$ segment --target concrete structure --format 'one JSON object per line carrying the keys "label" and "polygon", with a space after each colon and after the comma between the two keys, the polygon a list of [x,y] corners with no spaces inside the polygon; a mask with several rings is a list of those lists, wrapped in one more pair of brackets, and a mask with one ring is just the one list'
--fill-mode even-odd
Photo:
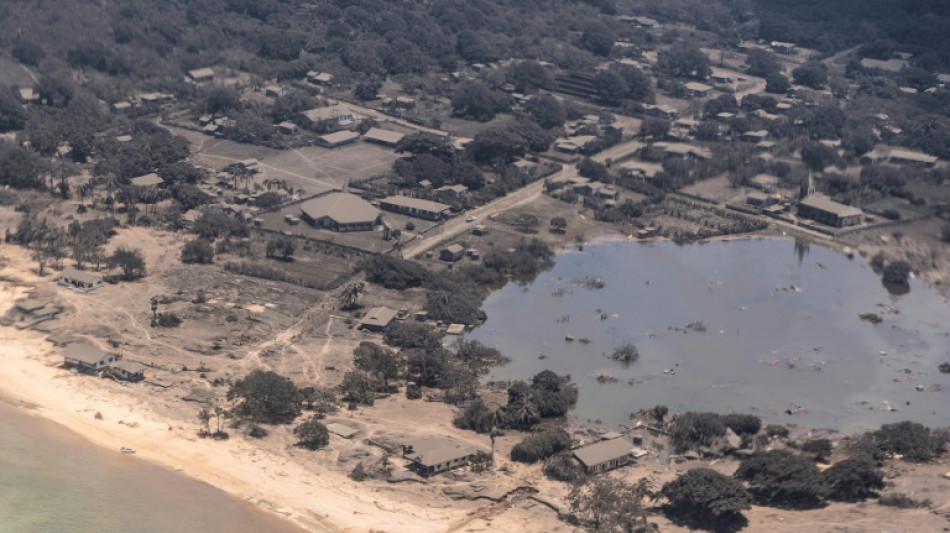
{"label": "concrete structure", "polygon": [[278,85],[269,85],[265,87],[265,95],[269,97],[275,98],[279,98],[284,96],[287,94],[287,90],[283,87]]}
{"label": "concrete structure", "polygon": [[356,117],[350,108],[344,105],[337,104],[332,106],[320,107],[314,108],[303,112],[303,116],[313,123],[317,123],[325,121],[334,122],[341,128],[352,128],[355,123]]}
{"label": "concrete structure", "polygon": [[40,101],[40,94],[31,87],[25,87],[18,90],[20,98],[23,103],[36,103]]}
{"label": "concrete structure", "polygon": [[110,370],[112,375],[117,379],[134,382],[144,380],[144,374],[147,367],[137,362],[124,360],[119,360],[110,365]]}
{"label": "concrete structure", "polygon": [[320,146],[327,148],[335,148],[354,142],[359,139],[360,135],[356,132],[350,131],[340,131],[318,137],[316,142]]}
{"label": "concrete structure", "polygon": [[119,101],[121,102],[116,102],[112,104],[112,110],[117,113],[123,114],[129,112],[132,107],[132,103],[125,101]]}
{"label": "concrete structure", "polygon": [[453,244],[442,249],[439,255],[439,259],[443,261],[454,262],[460,260],[463,256],[465,251],[464,247],[458,244]]}
{"label": "concrete structure", "polygon": [[325,425],[325,426],[330,433],[333,433],[343,438],[349,439],[359,433],[359,429],[344,424],[338,423],[329,423]]}
{"label": "concrete structure", "polygon": [[391,211],[429,220],[442,220],[451,207],[441,203],[420,199],[403,196],[391,196],[380,201],[380,207],[385,210]]}
{"label": "concrete structure", "polygon": [[359,322],[359,328],[374,332],[380,332],[386,328],[395,318],[398,313],[397,311],[386,307],[379,307],[369,310]]}
{"label": "concrete structure", "polygon": [[939,158],[924,153],[905,149],[896,148],[891,150],[888,156],[888,162],[895,164],[910,165],[927,168],[933,167]]}
{"label": "concrete structure", "polygon": [[63,349],[64,363],[65,365],[77,368],[79,371],[89,373],[96,373],[106,368],[115,362],[115,355],[105,352],[94,346],[87,344],[70,344]]}
{"label": "concrete structure", "polygon": [[84,291],[90,291],[103,286],[103,281],[102,277],[95,274],[70,268],[66,268],[57,278],[57,282],[61,285]]}
{"label": "concrete structure", "polygon": [[434,192],[437,195],[457,199],[466,196],[468,188],[463,185],[447,185],[436,189]]}
{"label": "concrete structure", "polygon": [[633,459],[633,445],[624,438],[614,438],[616,439],[605,440],[573,450],[573,454],[582,465],[586,473],[591,474],[603,472],[631,463]]}
{"label": "concrete structure", "polygon": [[466,327],[464,324],[458,324],[454,323],[447,326],[446,331],[446,335],[461,335],[465,333]]}
{"label": "concrete structure", "polygon": [[429,438],[419,438],[411,441],[403,446],[404,450],[404,457],[411,462],[411,467],[421,475],[427,477],[446,471],[465,466],[471,462],[481,451],[477,448],[445,439]]}
{"label": "concrete structure", "polygon": [[306,201],[300,205],[301,213],[301,218],[314,227],[327,229],[338,232],[363,231],[373,230],[376,225],[380,223],[380,212],[374,206],[354,195],[347,193],[331,193]]}
{"label": "concrete structure", "polygon": [[292,135],[297,133],[298,129],[297,125],[290,121],[283,121],[277,125],[277,128],[280,133],[286,135]]}
{"label": "concrete structure", "polygon": [[164,180],[155,173],[151,173],[133,178],[129,181],[132,185],[140,187],[155,187],[164,184]]}
{"label": "concrete structure", "polygon": [[702,83],[696,82],[688,82],[684,85],[689,95],[695,97],[704,97],[709,96],[713,89],[713,87]]}
{"label": "concrete structure", "polygon": [[394,147],[402,140],[405,135],[401,133],[374,127],[367,131],[362,138],[365,141],[383,145],[385,146]]}
{"label": "concrete structure", "polygon": [[862,211],[855,207],[838,203],[825,196],[817,194],[810,194],[799,203],[798,210],[798,216],[811,219],[827,225],[838,227],[845,227],[859,224],[863,215]]}
{"label": "concrete structure", "polygon": [[757,130],[755,131],[749,131],[745,132],[740,135],[740,139],[741,141],[757,143],[761,142],[767,138],[770,133],[766,130]]}
{"label": "concrete structure", "polygon": [[198,68],[198,69],[189,70],[188,74],[191,79],[196,82],[205,82],[212,81],[215,76],[214,71],[210,68]]}
{"label": "concrete structure", "polygon": [[792,43],[776,41],[772,41],[770,44],[771,49],[778,53],[789,55],[796,53],[796,45]]}

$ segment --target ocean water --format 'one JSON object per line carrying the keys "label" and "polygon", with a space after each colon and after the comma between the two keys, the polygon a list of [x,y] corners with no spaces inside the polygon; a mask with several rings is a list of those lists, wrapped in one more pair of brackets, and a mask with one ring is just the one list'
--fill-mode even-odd
{"label": "ocean water", "polygon": [[303,531],[287,521],[265,513],[253,505],[187,476],[158,467],[136,457],[97,447],[63,427],[23,412],[0,401],[0,533],[164,533],[168,532],[235,533],[299,533]]}
{"label": "ocean water", "polygon": [[[835,250],[788,239],[753,239],[680,246],[670,243],[615,242],[586,246],[584,251],[559,254],[553,267],[528,283],[511,283],[491,294],[484,305],[489,319],[469,336],[496,347],[514,360],[492,370],[492,379],[527,379],[545,369],[572,376],[581,393],[573,416],[580,421],[597,420],[613,424],[626,423],[631,412],[661,404],[680,412],[689,410],[754,413],[772,422],[785,422],[850,431],[908,419],[938,427],[947,425],[946,407],[950,402],[950,375],[938,372],[939,363],[950,360],[950,305],[935,290],[913,279],[907,294],[893,294],[860,256],[851,260]],[[629,365],[609,359],[606,355],[625,341],[638,346],[641,359]],[[598,290],[577,282],[585,278],[601,278],[605,285]],[[863,313],[879,314],[883,321],[876,325],[858,318]],[[706,331],[686,330],[685,325],[701,321]],[[616,382],[598,383],[599,375],[612,375]],[[566,334],[578,339],[566,343]]]}

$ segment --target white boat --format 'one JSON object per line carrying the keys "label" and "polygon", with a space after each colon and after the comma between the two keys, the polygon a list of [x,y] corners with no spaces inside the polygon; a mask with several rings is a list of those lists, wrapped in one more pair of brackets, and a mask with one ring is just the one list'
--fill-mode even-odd
{"label": "white boat", "polygon": [[124,446],[120,448],[121,453],[130,454],[134,454],[136,451],[133,447]]}

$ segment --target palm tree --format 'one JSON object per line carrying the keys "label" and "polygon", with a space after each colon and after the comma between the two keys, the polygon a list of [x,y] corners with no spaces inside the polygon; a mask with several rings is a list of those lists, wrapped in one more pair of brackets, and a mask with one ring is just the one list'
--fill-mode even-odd
{"label": "palm tree", "polygon": [[340,300],[341,308],[346,309],[353,307],[356,303],[365,286],[363,282],[349,284],[344,288],[340,296]]}

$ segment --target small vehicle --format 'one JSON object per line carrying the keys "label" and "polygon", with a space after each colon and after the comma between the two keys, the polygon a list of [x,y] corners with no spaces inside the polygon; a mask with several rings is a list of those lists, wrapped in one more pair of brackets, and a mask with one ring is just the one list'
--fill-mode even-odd
{"label": "small vehicle", "polygon": [[475,215],[471,215],[464,220],[467,222],[473,222],[477,220],[477,218]]}
{"label": "small vehicle", "polygon": [[133,454],[137,451],[134,448],[126,446],[124,446],[120,448],[121,453],[128,454]]}

